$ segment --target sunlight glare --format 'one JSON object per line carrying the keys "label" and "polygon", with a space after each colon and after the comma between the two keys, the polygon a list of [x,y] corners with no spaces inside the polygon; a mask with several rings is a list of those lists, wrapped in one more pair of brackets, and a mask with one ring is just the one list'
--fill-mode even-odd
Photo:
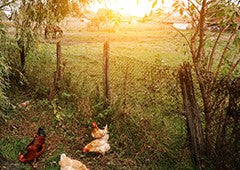
{"label": "sunlight glare", "polygon": [[[93,12],[97,12],[99,8],[106,8],[111,9],[119,13],[124,16],[135,16],[142,17],[149,14],[151,12],[152,8],[152,2],[149,2],[149,0],[139,0],[138,4],[136,0],[105,0],[105,2],[100,3],[96,2],[92,4],[90,8]],[[159,1],[155,7],[154,9],[161,7],[166,11],[167,10],[171,7],[172,3],[172,0],[165,1],[165,3],[163,6],[160,0]],[[106,3],[106,7],[105,5]]]}

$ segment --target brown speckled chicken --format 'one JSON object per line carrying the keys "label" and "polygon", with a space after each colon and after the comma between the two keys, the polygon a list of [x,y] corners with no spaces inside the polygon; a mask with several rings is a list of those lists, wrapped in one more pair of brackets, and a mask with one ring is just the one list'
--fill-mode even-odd
{"label": "brown speckled chicken", "polygon": [[96,122],[93,122],[92,125],[93,130],[92,131],[91,135],[92,137],[97,139],[101,138],[107,134],[108,132],[108,126],[107,125],[103,128],[105,129],[101,129],[97,126]]}
{"label": "brown speckled chicken", "polygon": [[103,155],[106,154],[104,153],[110,150],[110,146],[108,142],[109,136],[107,133],[106,135],[101,138],[93,140],[93,141],[88,144],[83,148],[83,152],[85,153],[88,152],[92,152],[99,153]]}

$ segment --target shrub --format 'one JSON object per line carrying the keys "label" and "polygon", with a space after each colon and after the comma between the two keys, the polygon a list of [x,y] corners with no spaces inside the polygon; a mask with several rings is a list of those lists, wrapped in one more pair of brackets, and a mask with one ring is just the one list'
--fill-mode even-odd
{"label": "shrub", "polygon": [[46,97],[52,85],[54,77],[54,72],[55,68],[54,59],[55,55],[53,52],[49,52],[51,47],[48,45],[44,44],[42,45],[36,46],[36,48],[30,50],[27,55],[26,59],[26,74],[25,74],[30,85],[36,92],[39,96]]}
{"label": "shrub", "polygon": [[4,25],[0,23],[0,112],[2,112],[6,110],[8,108],[9,104],[8,97],[7,99],[6,92],[7,87],[8,89],[9,84],[9,80],[8,75],[9,77],[10,69],[9,64],[7,59],[9,52],[11,41],[11,40],[7,35],[7,31]]}

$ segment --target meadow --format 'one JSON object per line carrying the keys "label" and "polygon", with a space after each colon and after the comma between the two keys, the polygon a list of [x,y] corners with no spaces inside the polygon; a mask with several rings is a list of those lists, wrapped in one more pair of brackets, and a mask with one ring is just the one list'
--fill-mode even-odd
{"label": "meadow", "polygon": [[[29,0],[2,0],[0,4],[0,163],[0,169],[26,169],[53,170],[64,169],[59,161],[62,154],[80,161],[90,169],[103,170],[123,169],[129,170],[142,169],[170,170],[211,169],[239,169],[240,165],[240,89],[240,65],[239,2],[227,1],[173,1],[143,0],[122,1],[80,0],[43,1]],[[100,141],[108,151],[99,154],[91,151],[86,145],[95,138],[91,133],[96,121],[101,129],[107,124],[109,136],[105,133]],[[99,145],[90,147],[99,149]]]}
{"label": "meadow", "polygon": [[[35,134],[36,127],[43,126],[47,131],[47,148],[38,165],[38,169],[59,169],[58,164],[60,153],[65,153],[70,156],[80,160],[92,169],[193,169],[186,134],[185,119],[182,112],[182,102],[177,73],[177,68],[183,61],[190,60],[186,43],[180,34],[172,29],[153,30],[119,31],[113,33],[97,32],[80,32],[76,30],[65,30],[62,40],[62,54],[64,62],[63,80],[60,85],[62,93],[50,103],[46,99],[53,83],[53,77],[56,65],[56,40],[44,41],[38,45],[37,53],[34,53],[27,58],[26,77],[30,87],[22,87],[11,90],[10,99],[15,104],[14,109],[8,111],[10,116],[4,118],[8,121],[1,120],[4,125],[1,127],[0,152],[9,159],[16,160],[19,153]],[[111,151],[101,158],[95,154],[83,154],[82,149],[86,143],[91,140],[90,134],[92,121],[97,121],[102,126],[109,123]],[[104,108],[102,63],[103,59],[103,44],[107,39],[110,44],[110,88],[112,104],[109,108]],[[30,105],[25,108],[19,108],[17,104],[30,99]],[[27,169],[31,169],[30,165],[23,165]],[[184,31],[184,34],[188,35],[190,31]],[[8,129],[12,129],[11,134]]]}

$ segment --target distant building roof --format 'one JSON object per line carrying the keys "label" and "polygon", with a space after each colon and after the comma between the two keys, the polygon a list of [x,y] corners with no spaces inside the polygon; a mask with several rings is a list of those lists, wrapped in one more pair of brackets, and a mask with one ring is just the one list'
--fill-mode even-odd
{"label": "distant building roof", "polygon": [[188,18],[184,18],[184,17],[178,14],[174,13],[175,14],[170,14],[164,18],[162,22],[165,23],[190,23],[190,20]]}

